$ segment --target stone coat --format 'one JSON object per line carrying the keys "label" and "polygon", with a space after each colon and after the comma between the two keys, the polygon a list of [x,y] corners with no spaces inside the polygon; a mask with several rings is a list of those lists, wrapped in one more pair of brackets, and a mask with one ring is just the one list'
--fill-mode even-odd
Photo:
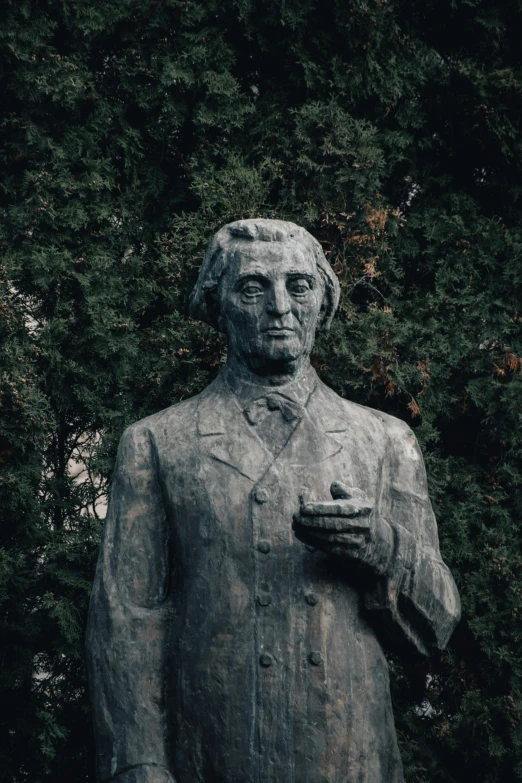
{"label": "stone coat", "polygon": [[[388,672],[378,633],[425,653],[445,645],[460,615],[456,586],[439,553],[436,524],[428,496],[423,460],[411,430],[400,420],[344,400],[317,380],[303,417],[276,458],[263,446],[221,374],[203,393],[128,427],[121,440],[89,617],[88,652],[100,776],[103,781],[140,765],[157,765],[171,771],[177,783],[398,783],[403,780],[393,721]],[[394,529],[395,547],[391,572],[385,577],[367,577],[352,562],[307,549],[294,535],[291,522],[303,490],[317,499],[329,499],[332,480],[362,488]]]}

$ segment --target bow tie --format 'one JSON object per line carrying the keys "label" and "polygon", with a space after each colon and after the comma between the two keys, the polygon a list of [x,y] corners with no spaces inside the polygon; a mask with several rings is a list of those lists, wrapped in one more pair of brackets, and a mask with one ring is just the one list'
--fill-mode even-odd
{"label": "bow tie", "polygon": [[250,424],[257,425],[267,417],[270,412],[279,409],[285,421],[291,423],[302,418],[304,411],[303,406],[277,393],[271,393],[258,399],[247,405],[244,411],[246,417]]}

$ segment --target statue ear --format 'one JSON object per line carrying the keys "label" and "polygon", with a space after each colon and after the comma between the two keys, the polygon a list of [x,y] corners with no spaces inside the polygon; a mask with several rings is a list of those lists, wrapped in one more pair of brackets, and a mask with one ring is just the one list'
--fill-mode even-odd
{"label": "statue ear", "polygon": [[316,331],[320,331],[324,330],[327,314],[328,306],[327,297],[324,293],[320,309],[318,316]]}
{"label": "statue ear", "polygon": [[325,332],[329,331],[333,317],[337,309],[339,301],[339,296],[340,290],[337,278],[332,271],[328,276],[321,267],[318,267],[323,283],[323,294],[318,319],[318,323],[316,331],[320,331]]}
{"label": "statue ear", "polygon": [[327,331],[329,328],[328,319],[330,308],[330,301],[326,284],[325,283],[324,287],[322,299],[317,321],[316,332]]}
{"label": "statue ear", "polygon": [[217,287],[213,287],[213,288],[205,292],[205,306],[207,317],[207,322],[220,332],[225,332],[224,321],[221,312],[219,297]]}

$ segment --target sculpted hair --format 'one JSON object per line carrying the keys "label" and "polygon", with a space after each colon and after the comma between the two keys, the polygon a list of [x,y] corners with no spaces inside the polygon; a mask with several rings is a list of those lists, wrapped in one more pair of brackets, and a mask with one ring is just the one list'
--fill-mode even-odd
{"label": "sculpted hair", "polygon": [[281,220],[261,219],[250,219],[238,221],[225,225],[214,236],[208,246],[204,256],[198,279],[190,298],[190,315],[209,324],[220,331],[217,295],[220,281],[225,271],[230,255],[246,243],[257,241],[293,244],[311,254],[323,283],[324,292],[323,297],[322,318],[319,328],[322,332],[328,330],[339,302],[339,284],[336,276],[326,258],[319,242],[305,229],[291,222]]}

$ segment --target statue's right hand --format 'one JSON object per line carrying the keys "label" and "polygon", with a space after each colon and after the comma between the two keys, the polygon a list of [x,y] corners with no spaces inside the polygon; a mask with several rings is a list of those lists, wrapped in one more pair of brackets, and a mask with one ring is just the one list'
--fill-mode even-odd
{"label": "statue's right hand", "polygon": [[163,767],[152,765],[143,765],[124,771],[110,781],[116,783],[176,783],[174,777]]}
{"label": "statue's right hand", "polygon": [[353,544],[362,543],[362,537],[369,533],[371,525],[369,519],[373,511],[371,502],[364,491],[354,487],[346,487],[339,482],[332,482],[330,490],[333,500],[305,502],[303,497],[300,498],[300,510],[294,517],[294,530],[298,536],[302,534],[319,535],[326,538],[335,534],[347,534],[355,538]]}
{"label": "statue's right hand", "polygon": [[332,482],[330,490],[333,500],[327,501],[316,501],[305,503],[301,497],[300,512],[294,515],[293,526],[296,537],[303,543],[330,554],[359,562],[381,576],[388,572],[394,552],[394,533],[387,520],[374,512],[371,501],[363,491],[356,487],[346,487],[338,482]]}

